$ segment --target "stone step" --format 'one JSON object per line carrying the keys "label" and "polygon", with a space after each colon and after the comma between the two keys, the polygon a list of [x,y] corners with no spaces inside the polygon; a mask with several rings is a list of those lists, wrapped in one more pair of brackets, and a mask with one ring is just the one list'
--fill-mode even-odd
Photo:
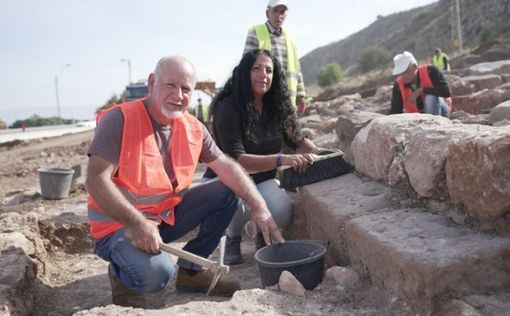
{"label": "stone step", "polygon": [[425,310],[431,310],[431,304],[439,298],[443,299],[468,295],[498,293],[510,288],[510,238],[494,236],[461,226],[444,216],[433,214],[422,209],[403,208],[394,194],[386,185],[361,178],[354,174],[348,174],[343,176],[300,188],[299,192],[302,197],[299,207],[304,210],[309,237],[328,243],[328,256],[335,264],[346,265],[360,265],[366,268],[373,283],[413,303],[420,302]]}
{"label": "stone step", "polygon": [[382,184],[363,179],[352,173],[299,188],[301,199],[297,207],[305,214],[307,230],[310,238],[327,242],[328,246],[328,258],[338,264],[349,265],[349,259],[344,229],[346,222],[362,215],[388,211],[399,207],[398,201],[389,188]]}
{"label": "stone step", "polygon": [[466,303],[480,311],[484,316],[510,316],[510,289],[508,289],[509,292],[501,294],[495,295],[472,295],[462,298]]}
{"label": "stone step", "polygon": [[466,295],[507,289],[510,284],[510,238],[492,236],[460,226],[443,216],[433,214],[417,209],[404,209],[391,212],[361,216],[346,223],[345,230],[349,251],[349,257],[353,263],[360,262],[368,269],[372,281],[412,300],[434,299],[443,295]]}

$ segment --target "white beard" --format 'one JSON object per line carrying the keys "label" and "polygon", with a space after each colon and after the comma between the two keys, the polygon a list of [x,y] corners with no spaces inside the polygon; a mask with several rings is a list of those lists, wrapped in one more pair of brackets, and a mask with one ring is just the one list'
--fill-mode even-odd
{"label": "white beard", "polygon": [[171,111],[169,110],[165,107],[163,107],[162,111],[164,115],[168,118],[177,118],[181,116],[182,115],[182,111]]}

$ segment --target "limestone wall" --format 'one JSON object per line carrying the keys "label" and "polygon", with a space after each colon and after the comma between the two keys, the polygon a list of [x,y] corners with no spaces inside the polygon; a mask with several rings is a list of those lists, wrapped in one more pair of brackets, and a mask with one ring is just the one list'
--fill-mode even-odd
{"label": "limestone wall", "polygon": [[510,126],[496,127],[473,124],[469,125],[458,123],[442,117],[423,114],[400,114],[372,119],[369,124],[359,130],[351,144],[349,151],[357,171],[370,178],[395,187],[409,187],[418,198],[452,202],[456,208],[470,218],[482,221],[493,221],[510,215]]}

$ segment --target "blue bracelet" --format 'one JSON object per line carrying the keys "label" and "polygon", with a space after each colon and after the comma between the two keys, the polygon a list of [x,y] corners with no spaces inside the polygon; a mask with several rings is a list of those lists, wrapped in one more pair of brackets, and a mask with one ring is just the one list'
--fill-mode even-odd
{"label": "blue bracelet", "polygon": [[282,165],[282,161],[283,155],[280,153],[278,153],[276,160],[276,167],[280,167]]}

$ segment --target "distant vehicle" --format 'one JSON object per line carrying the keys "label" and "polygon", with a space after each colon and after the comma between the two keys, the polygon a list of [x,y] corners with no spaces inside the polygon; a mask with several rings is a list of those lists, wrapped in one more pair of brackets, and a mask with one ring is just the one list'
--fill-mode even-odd
{"label": "distant vehicle", "polygon": [[138,80],[137,82],[127,85],[123,94],[123,99],[127,102],[137,99],[145,97],[148,93],[148,88],[146,80]]}
{"label": "distant vehicle", "polygon": [[96,122],[94,121],[82,121],[75,123],[75,126],[78,127],[94,127],[96,126]]}

